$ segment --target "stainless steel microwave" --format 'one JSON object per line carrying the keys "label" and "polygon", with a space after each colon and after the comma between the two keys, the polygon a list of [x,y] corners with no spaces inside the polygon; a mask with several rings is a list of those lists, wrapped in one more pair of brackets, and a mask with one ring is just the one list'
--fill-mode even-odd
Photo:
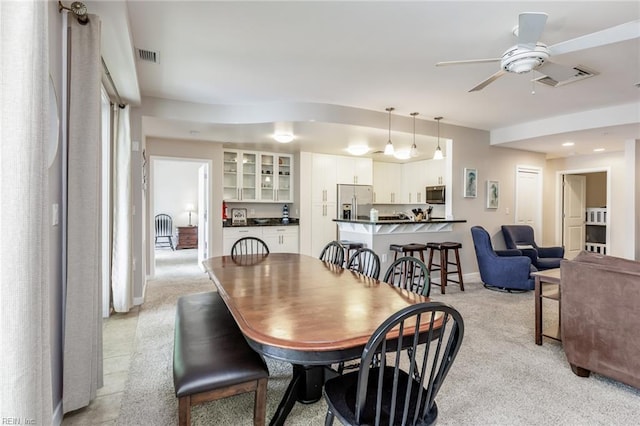
{"label": "stainless steel microwave", "polygon": [[445,186],[444,185],[440,186],[426,186],[426,193],[425,202],[428,204],[445,204]]}

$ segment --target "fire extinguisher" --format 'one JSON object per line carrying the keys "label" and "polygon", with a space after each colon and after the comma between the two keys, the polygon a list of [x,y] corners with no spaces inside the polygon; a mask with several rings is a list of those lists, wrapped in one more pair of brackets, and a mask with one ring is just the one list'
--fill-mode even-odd
{"label": "fire extinguisher", "polygon": [[228,211],[227,206],[225,201],[223,199],[222,208],[222,218],[223,220],[227,220],[228,218]]}

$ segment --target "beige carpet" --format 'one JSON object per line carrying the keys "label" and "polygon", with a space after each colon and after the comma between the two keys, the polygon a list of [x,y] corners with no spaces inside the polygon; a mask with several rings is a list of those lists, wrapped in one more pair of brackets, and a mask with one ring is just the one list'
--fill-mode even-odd
{"label": "beige carpet", "polygon": [[[456,286],[451,286],[445,296],[434,286],[431,298],[453,305],[461,312],[465,322],[465,335],[460,352],[437,398],[440,413],[438,423],[444,425],[637,425],[640,411],[640,391],[597,375],[588,379],[578,378],[571,372],[559,343],[545,339],[543,346],[535,346],[533,336],[533,293],[509,294],[489,291],[476,282],[465,284],[466,291],[461,293]],[[135,348],[118,423],[122,425],[177,425],[177,401],[173,392],[172,373],[172,355],[175,303],[179,295],[212,290],[213,286],[196,264],[195,250],[172,251],[158,251],[158,277],[148,283],[145,302],[139,312]],[[251,395],[243,395],[202,405],[193,409],[193,425],[251,425],[253,400]],[[267,420],[272,417],[288,383],[291,368],[288,364],[267,359],[271,375],[268,387]],[[323,425],[326,404],[322,400],[312,405],[296,404],[287,421],[287,425]]]}

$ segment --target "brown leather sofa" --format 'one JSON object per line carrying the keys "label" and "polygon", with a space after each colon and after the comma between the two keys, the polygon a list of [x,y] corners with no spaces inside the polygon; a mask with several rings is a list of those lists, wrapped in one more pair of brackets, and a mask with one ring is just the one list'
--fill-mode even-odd
{"label": "brown leather sofa", "polygon": [[619,381],[640,389],[640,262],[582,251],[574,260],[562,260],[561,265],[561,321],[562,345],[573,372],[578,376],[587,377],[593,372]]}

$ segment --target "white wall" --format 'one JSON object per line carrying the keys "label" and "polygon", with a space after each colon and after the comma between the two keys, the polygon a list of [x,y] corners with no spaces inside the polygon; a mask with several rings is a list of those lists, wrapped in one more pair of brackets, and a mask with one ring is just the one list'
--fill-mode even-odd
{"label": "white wall", "polygon": [[153,175],[154,203],[154,216],[161,213],[169,214],[173,219],[174,227],[189,225],[189,216],[186,205],[192,204],[195,208],[191,215],[191,225],[198,226],[198,170],[205,163],[183,160],[154,159]]}

